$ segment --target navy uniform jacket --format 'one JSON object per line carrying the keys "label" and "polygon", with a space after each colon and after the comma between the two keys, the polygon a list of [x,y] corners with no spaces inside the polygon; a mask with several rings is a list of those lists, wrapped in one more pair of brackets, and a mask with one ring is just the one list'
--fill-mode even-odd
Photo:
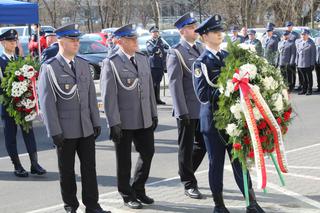
{"label": "navy uniform jacket", "polygon": [[[217,103],[220,93],[218,89],[209,85],[203,73],[204,71],[203,67],[205,66],[207,70],[208,76],[210,80],[213,84],[216,84],[219,76],[221,72],[221,67],[225,66],[224,62],[219,60],[213,53],[206,49],[194,63],[193,70],[192,69],[193,75],[193,80],[195,92],[198,98],[201,103],[200,114],[200,126],[201,132],[209,132],[214,127],[213,118],[213,111],[217,109],[218,105]],[[229,54],[225,51],[221,50],[221,55],[222,53],[224,59]]]}
{"label": "navy uniform jacket", "polygon": [[[10,60],[8,59],[6,55],[2,54],[0,58],[0,72],[2,72],[2,75],[0,73],[0,76],[5,76],[4,75],[4,73],[7,65]],[[3,117],[7,116],[9,114],[6,111],[6,110],[4,106],[0,104],[0,116]],[[3,93],[3,91],[1,87],[1,77],[0,80],[0,95],[4,94]]]}
{"label": "navy uniform jacket", "polygon": [[256,50],[258,56],[263,56],[263,52],[262,45],[260,41],[261,40],[256,39],[252,40],[249,39],[244,42],[247,44],[253,45],[255,46],[255,50]]}
{"label": "navy uniform jacket", "polygon": [[300,38],[300,34],[296,33],[298,32],[292,31],[289,36],[289,40],[294,42],[298,39]]}
{"label": "navy uniform jacket", "polygon": [[296,47],[294,41],[288,40],[283,40],[279,42],[278,47],[278,65],[281,66],[285,66],[289,65],[291,66],[295,64],[296,51]]}
{"label": "navy uniform jacket", "polygon": [[296,43],[297,52],[296,55],[296,64],[298,68],[307,68],[315,65],[316,59],[316,47],[314,42],[310,39],[309,40],[305,42],[301,40],[299,41],[301,42]]}
{"label": "navy uniform jacket", "polygon": [[158,39],[151,39],[146,42],[147,50],[149,57],[150,65],[151,69],[163,69],[165,68],[166,60],[166,50],[170,49],[169,48],[169,46],[163,42],[163,41],[160,36]]}
{"label": "navy uniform jacket", "polygon": [[57,55],[57,54],[59,51],[59,47],[58,43],[55,43],[53,44],[49,47],[44,50],[42,54],[41,64],[48,60],[48,59],[52,58]]}

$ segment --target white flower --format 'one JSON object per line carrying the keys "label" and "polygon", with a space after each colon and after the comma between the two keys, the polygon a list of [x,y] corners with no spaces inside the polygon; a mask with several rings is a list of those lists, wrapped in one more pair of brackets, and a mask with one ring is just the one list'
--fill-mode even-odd
{"label": "white flower", "polygon": [[273,78],[274,77],[269,76],[271,77],[267,77],[263,79],[262,80],[263,86],[268,90],[275,90],[278,86],[277,80],[276,82]]}
{"label": "white flower", "polygon": [[243,77],[247,72],[249,73],[249,77],[250,79],[254,79],[256,77],[257,73],[257,67],[253,64],[245,64],[241,66],[240,65],[239,71],[240,69],[240,77]]}
{"label": "white flower", "polygon": [[282,111],[284,106],[283,105],[282,94],[276,94],[272,95],[272,100],[274,100],[274,104],[273,105],[275,110],[279,112]]}
{"label": "white flower", "polygon": [[253,108],[253,113],[255,118],[257,121],[263,118],[258,108],[256,107]]}
{"label": "white flower", "polygon": [[227,134],[231,136],[231,137],[235,136],[239,136],[241,132],[237,127],[237,125],[233,123],[229,124],[228,124],[226,128],[226,130]]}
{"label": "white flower", "polygon": [[250,44],[249,44],[242,43],[238,44],[238,47],[242,48],[240,49],[248,50],[252,52],[256,52],[255,46]]}
{"label": "white flower", "polygon": [[27,121],[31,121],[35,119],[37,116],[37,114],[35,110],[32,110],[30,114],[26,116],[25,117],[26,122]]}
{"label": "white flower", "polygon": [[235,118],[239,120],[239,119],[243,118],[241,116],[242,109],[241,106],[239,102],[235,103],[237,104],[231,106],[230,109],[230,110],[233,114]]}
{"label": "white flower", "polygon": [[22,73],[18,70],[16,70],[15,73],[16,76],[20,76],[21,74]]}
{"label": "white flower", "polygon": [[234,85],[232,81],[233,80],[228,80],[227,82],[226,89],[225,93],[224,93],[226,97],[230,97],[230,94],[234,92]]}
{"label": "white flower", "polygon": [[289,103],[289,98],[288,91],[285,89],[282,90],[282,95],[285,102],[288,103]]}

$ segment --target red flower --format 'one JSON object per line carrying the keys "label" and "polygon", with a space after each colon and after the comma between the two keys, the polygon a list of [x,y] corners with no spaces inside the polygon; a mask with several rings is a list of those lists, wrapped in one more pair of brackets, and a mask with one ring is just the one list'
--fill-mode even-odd
{"label": "red flower", "polygon": [[37,78],[38,78],[39,74],[39,72],[35,72],[34,77]]}
{"label": "red flower", "polygon": [[267,140],[268,139],[267,136],[263,135],[264,136],[260,136],[260,141],[261,143],[265,143]]}
{"label": "red flower", "polygon": [[24,76],[20,75],[19,77],[18,75],[18,80],[20,81],[24,81],[25,77],[24,79]]}
{"label": "red flower", "polygon": [[234,143],[233,146],[234,149],[237,150],[241,150],[242,148],[241,144],[239,143]]}
{"label": "red flower", "polygon": [[23,108],[22,107],[18,107],[17,110],[18,112],[22,112],[23,110]]}
{"label": "red flower", "polygon": [[34,96],[32,94],[29,98],[30,100],[34,100]]}
{"label": "red flower", "polygon": [[28,71],[33,71],[34,70],[31,66]]}
{"label": "red flower", "polygon": [[245,121],[244,128],[247,129],[248,129],[247,121],[246,123]]}
{"label": "red flower", "polygon": [[279,118],[281,117],[277,118],[277,123],[280,125],[282,122],[281,118]]}
{"label": "red flower", "polygon": [[253,159],[254,157],[254,153],[255,152],[251,151],[248,153],[248,157]]}
{"label": "red flower", "polygon": [[267,135],[271,134],[271,130],[269,129],[266,130],[266,135]]}
{"label": "red flower", "polygon": [[238,73],[239,73],[239,69],[237,68],[235,68],[235,72]]}
{"label": "red flower", "polygon": [[262,120],[258,126],[259,129],[261,130],[266,128],[267,127],[267,123],[263,120],[263,122]]}
{"label": "red flower", "polygon": [[19,102],[20,100],[20,98],[18,97],[14,97],[14,102]]}
{"label": "red flower", "polygon": [[274,147],[270,148],[272,149],[267,149],[268,154],[269,153],[272,153],[274,151]]}
{"label": "red flower", "polygon": [[288,111],[291,115],[292,112],[292,108],[289,108]]}
{"label": "red flower", "polygon": [[29,114],[30,112],[31,114],[32,109],[24,109],[25,112]]}
{"label": "red flower", "polygon": [[285,122],[289,120],[291,115],[291,113],[289,112],[285,112],[284,115],[284,120]]}
{"label": "red flower", "polygon": [[244,144],[249,145],[250,145],[251,142],[249,136],[245,136],[243,140],[244,140]]}

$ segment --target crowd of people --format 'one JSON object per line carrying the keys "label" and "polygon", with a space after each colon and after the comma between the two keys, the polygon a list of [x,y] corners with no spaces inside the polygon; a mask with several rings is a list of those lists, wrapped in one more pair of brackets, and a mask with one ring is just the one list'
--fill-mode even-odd
{"label": "crowd of people", "polygon": [[[148,56],[139,52],[136,31],[131,24],[120,27],[113,34],[108,57],[103,62],[101,70],[100,83],[101,94],[111,139],[114,143],[116,156],[118,190],[126,206],[133,209],[139,209],[155,202],[146,192],[145,184],[148,179],[154,151],[154,132],[158,125],[157,104],[165,104],[160,98],[160,84],[164,71],[167,71],[173,106],[173,115],[177,121],[178,164],[180,179],[184,186],[184,194],[193,199],[202,199],[195,173],[207,152],[209,160],[209,183],[214,202],[214,213],[229,213],[223,199],[223,172],[226,152],[231,159],[232,146],[225,143],[228,139],[226,133],[215,128],[212,110],[216,110],[219,93],[217,89],[209,86],[216,83],[228,53],[220,48],[224,39],[222,19],[220,15],[213,15],[198,25],[191,13],[187,13],[179,18],[174,24],[181,36],[180,43],[170,48],[159,35],[159,29],[155,26],[150,29],[152,37],[147,43]],[[76,187],[74,167],[76,153],[80,160],[82,191],[82,199],[88,213],[107,213],[98,204],[98,190],[95,163],[95,141],[101,132],[100,118],[94,82],[89,71],[89,63],[77,55],[81,33],[75,24],[70,24],[43,35],[46,40],[42,53],[38,92],[41,111],[48,135],[56,146],[60,179],[61,194],[66,212],[76,212],[79,204],[76,194]],[[301,37],[292,30],[293,22],[287,22],[287,29],[280,40],[274,33],[274,24],[268,23],[263,43],[256,39],[254,30],[243,30],[243,36],[238,35],[238,27],[233,27],[231,41],[255,45],[257,55],[265,57],[272,65],[279,66],[291,91],[295,86],[296,67],[298,69],[300,88],[299,94],[312,95],[312,69],[319,70],[320,63],[314,42],[309,37],[309,30],[302,30]],[[6,110],[5,106],[1,106],[1,117],[4,122],[5,143],[8,153],[14,165],[14,174],[19,177],[27,177],[28,173],[22,166],[18,155],[16,141],[17,126]],[[1,43],[4,47],[4,53],[0,58],[1,76],[5,75],[4,71],[9,62],[16,60],[17,32],[12,29],[0,35]],[[30,129],[29,134],[22,130],[31,162],[31,173],[45,176],[46,170],[39,166],[34,132]],[[264,211],[257,202],[249,174],[249,204],[246,208],[246,213],[263,213]],[[244,191],[242,170],[238,159],[231,161],[236,183],[244,196]],[[131,148],[132,142],[139,155],[131,184]],[[38,38],[32,38],[29,46],[37,56],[36,49]],[[212,71],[204,75],[203,66]]]}

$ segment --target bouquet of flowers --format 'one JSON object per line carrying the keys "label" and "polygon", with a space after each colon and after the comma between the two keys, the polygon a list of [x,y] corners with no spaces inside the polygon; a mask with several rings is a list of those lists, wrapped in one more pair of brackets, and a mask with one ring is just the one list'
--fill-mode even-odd
{"label": "bouquet of flowers", "polygon": [[28,57],[24,59],[20,58],[18,60],[9,62],[4,73],[4,77],[2,80],[1,87],[4,93],[0,97],[0,103],[5,106],[9,116],[13,117],[17,125],[22,125],[23,129],[28,132],[31,127],[31,121],[37,117],[38,113],[38,102],[36,90],[36,82],[39,74],[37,70],[39,69],[39,64],[35,61]]}
{"label": "bouquet of flowers", "polygon": [[266,189],[266,172],[264,156],[269,155],[272,159],[276,167],[282,183],[284,184],[281,173],[287,173],[287,164],[282,135],[286,135],[291,119],[292,110],[286,85],[282,77],[280,70],[269,64],[266,59],[257,56],[253,45],[239,44],[233,44],[229,41],[227,49],[229,54],[225,61],[226,66],[222,70],[218,80],[218,85],[220,93],[218,104],[219,108],[214,115],[216,126],[219,130],[224,130],[229,137],[229,141],[233,146],[232,154],[234,159],[238,158],[242,165],[245,175],[247,169],[255,165],[258,181],[258,188]]}

